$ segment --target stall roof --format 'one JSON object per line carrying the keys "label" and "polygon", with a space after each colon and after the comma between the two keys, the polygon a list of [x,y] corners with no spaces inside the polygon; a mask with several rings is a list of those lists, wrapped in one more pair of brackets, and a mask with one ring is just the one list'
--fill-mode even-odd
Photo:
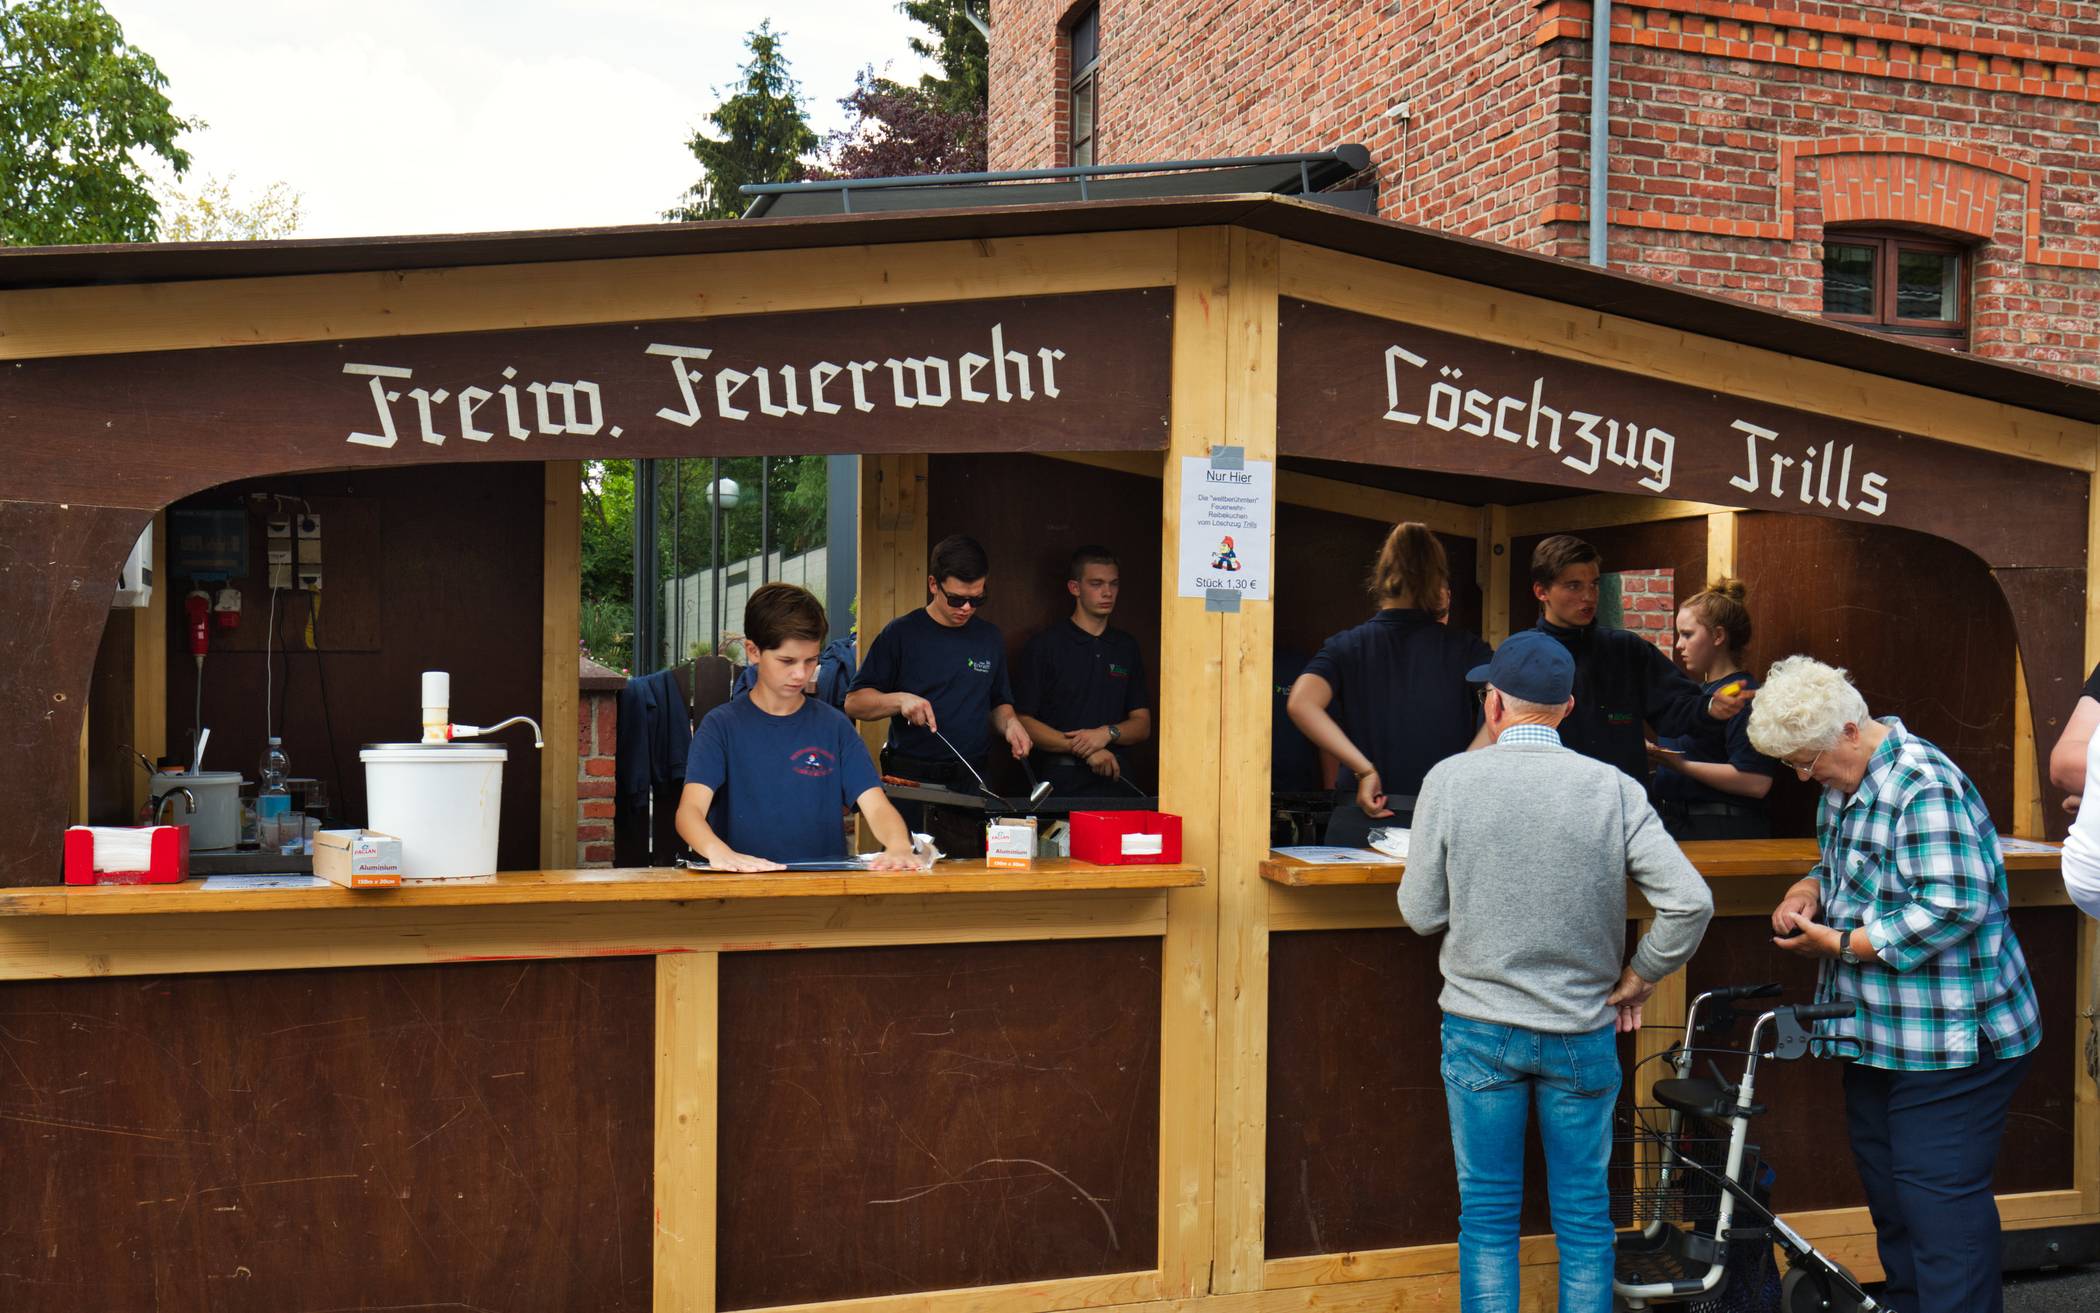
{"label": "stall roof", "polygon": [[1922,346],[1812,318],[1767,310],[1738,301],[1423,228],[1351,214],[1294,197],[1241,195],[742,220],[575,230],[262,242],[118,245],[0,249],[0,290],[474,266],[1228,225],[1693,333],[2084,421],[2100,423],[2100,389],[2036,369]]}

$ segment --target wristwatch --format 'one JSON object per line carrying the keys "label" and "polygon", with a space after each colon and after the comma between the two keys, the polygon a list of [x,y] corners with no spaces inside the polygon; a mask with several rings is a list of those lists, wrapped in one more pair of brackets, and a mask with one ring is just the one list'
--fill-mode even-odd
{"label": "wristwatch", "polygon": [[1838,960],[1847,964],[1856,966],[1861,965],[1862,960],[1850,947],[1851,932],[1846,930],[1839,930]]}
{"label": "wristwatch", "polygon": [[1107,728],[1108,738],[1110,742],[1118,742],[1122,736],[1119,724],[1112,723]]}

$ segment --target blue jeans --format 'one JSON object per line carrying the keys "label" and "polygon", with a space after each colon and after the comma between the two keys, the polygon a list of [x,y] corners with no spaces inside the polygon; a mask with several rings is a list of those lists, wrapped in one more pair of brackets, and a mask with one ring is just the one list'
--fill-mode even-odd
{"label": "blue jeans", "polygon": [[1452,1130],[1461,1207],[1459,1248],[1462,1309],[1467,1313],[1517,1313],[1520,1303],[1518,1247],[1525,1131],[1535,1101],[1548,1176],[1548,1196],[1559,1255],[1559,1308],[1562,1313],[1611,1313],[1615,1236],[1609,1210],[1607,1183],[1614,1103],[1621,1079],[1612,1025],[1584,1034],[1563,1035],[1476,1021],[1446,1013],[1442,1023],[1442,1070]]}

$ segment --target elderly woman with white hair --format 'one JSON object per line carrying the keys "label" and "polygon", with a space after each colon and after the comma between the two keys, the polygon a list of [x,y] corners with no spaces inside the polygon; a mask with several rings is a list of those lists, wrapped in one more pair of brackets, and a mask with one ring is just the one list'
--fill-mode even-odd
{"label": "elderly woman with white hair", "polygon": [[1820,1026],[1818,1049],[1853,1060],[1844,1073],[1848,1133],[1876,1229],[1887,1285],[1882,1302],[1900,1313],[1994,1313],[2002,1309],[1999,1224],[1991,1182],[2010,1102],[2040,1039],[2039,1009],[2021,948],[2009,924],[2007,883],[1995,829],[1973,784],[1941,751],[1892,717],[1876,721],[1844,671],[1799,655],[1775,663],[1750,713],[1749,736],[1755,748],[1824,788],[1816,822],[1821,859],[1810,875],[1790,888],[1771,916],[1781,949],[1822,961],[1817,998],[1856,1004],[1853,1018]]}

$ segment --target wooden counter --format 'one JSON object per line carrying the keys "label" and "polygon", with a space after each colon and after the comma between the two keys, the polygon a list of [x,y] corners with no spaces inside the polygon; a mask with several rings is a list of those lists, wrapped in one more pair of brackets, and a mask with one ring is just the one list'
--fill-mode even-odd
{"label": "wooden counter", "polygon": [[711,872],[672,868],[632,868],[519,871],[456,881],[422,882],[396,889],[353,890],[337,886],[264,890],[206,889],[200,879],[168,884],[21,887],[0,890],[0,917],[252,912],[323,909],[502,907],[541,904],[598,904],[895,895],[1038,893],[1098,890],[1158,890],[1202,885],[1204,873],[1196,867],[1147,865],[1100,866],[1064,859],[1042,860],[1029,870],[993,869],[977,859],[944,861],[928,872]]}
{"label": "wooden counter", "polygon": [[[1816,842],[1808,838],[1687,842],[1680,846],[1697,869],[1709,879],[1737,877],[1805,876],[1819,858]],[[1405,871],[1404,861],[1371,864],[1323,865],[1272,855],[1259,866],[1264,880],[1287,887],[1397,885]],[[2061,857],[2055,853],[2009,853],[2004,860],[2008,873],[2059,870]]]}

